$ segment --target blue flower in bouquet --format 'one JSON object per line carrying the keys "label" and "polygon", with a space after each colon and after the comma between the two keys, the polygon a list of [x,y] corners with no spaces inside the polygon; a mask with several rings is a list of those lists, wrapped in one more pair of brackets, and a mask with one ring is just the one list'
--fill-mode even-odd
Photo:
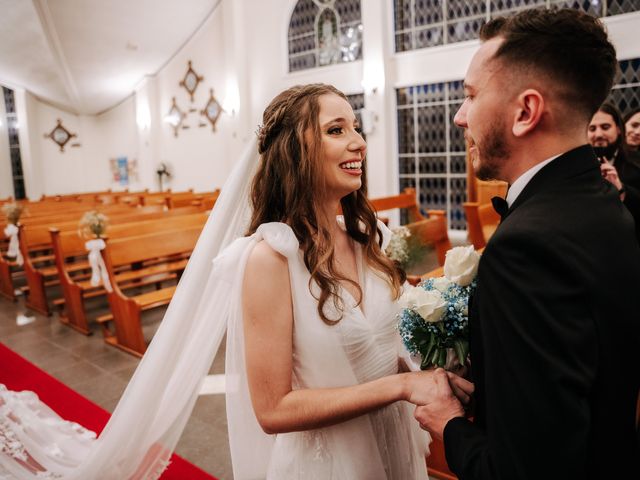
{"label": "blue flower in bouquet", "polygon": [[405,347],[410,354],[421,357],[421,368],[426,369],[434,366],[449,367],[447,359],[448,352],[454,352],[459,365],[465,365],[469,349],[468,336],[468,306],[469,298],[476,285],[475,279],[480,255],[471,247],[457,247],[447,252],[444,270],[446,276],[427,279],[416,287],[408,287],[402,297],[403,309],[399,316],[398,329]]}

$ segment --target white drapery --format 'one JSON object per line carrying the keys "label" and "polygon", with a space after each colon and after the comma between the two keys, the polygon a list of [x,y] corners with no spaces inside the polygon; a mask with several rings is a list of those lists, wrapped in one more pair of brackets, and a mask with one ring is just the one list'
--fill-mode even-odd
{"label": "white drapery", "polygon": [[[21,426],[13,423],[12,428],[34,458],[47,458],[45,470],[36,477],[31,468],[19,468],[17,459],[4,451],[0,452],[0,467],[11,468],[12,478],[24,479],[45,478],[120,480],[127,479],[156,479],[164,469],[194,406],[203,379],[208,371],[225,333],[229,302],[230,287],[212,273],[212,260],[233,240],[243,235],[250,219],[249,186],[258,162],[257,144],[253,139],[246,147],[240,160],[227,180],[199,239],[162,322],[108,423],[99,437],[87,447],[86,438],[70,434],[64,437],[70,451],[82,451],[82,456],[72,455],[51,456],[51,443],[45,438],[29,439],[29,432],[38,432],[38,415],[31,415],[33,423]],[[0,415],[5,417],[13,413],[8,409],[2,409]]]}

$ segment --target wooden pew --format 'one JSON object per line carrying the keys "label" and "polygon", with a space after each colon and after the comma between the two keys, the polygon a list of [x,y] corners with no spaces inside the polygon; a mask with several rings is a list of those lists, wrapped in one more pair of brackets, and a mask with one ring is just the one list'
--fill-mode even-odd
{"label": "wooden pew", "polygon": [[[16,286],[14,280],[16,276],[20,275],[21,267],[17,265],[15,259],[6,256],[6,252],[8,245],[8,241],[3,243],[0,247],[0,295],[14,302],[18,299],[15,294]],[[4,226],[0,230],[0,236],[4,241]]]}
{"label": "wooden pew", "polygon": [[112,192],[96,195],[96,202],[103,205],[116,204],[121,203],[120,200],[122,197],[126,197],[132,195],[137,195],[147,193],[148,189],[136,192],[131,192],[127,189],[122,191]]}
{"label": "wooden pew", "polygon": [[[143,356],[146,346],[141,325],[141,312],[169,304],[176,287],[172,286],[136,295],[128,296],[122,290],[121,285],[127,278],[127,272],[119,273],[117,268],[159,258],[168,258],[183,255],[192,251],[200,234],[201,229],[196,227],[175,231],[171,231],[107,241],[107,246],[102,252],[113,290],[107,296],[111,309],[115,331],[113,335],[106,338],[106,342],[136,356]],[[154,265],[146,272],[151,275],[167,271],[174,271],[180,266],[169,260],[167,263]],[[144,273],[143,269],[135,272],[138,278]]]}
{"label": "wooden pew", "polygon": [[[53,249],[49,228],[56,228],[60,231],[72,231],[77,232],[81,215],[73,214],[69,216],[63,215],[56,217],[49,217],[34,225],[21,226],[19,242],[24,261],[23,269],[27,280],[27,295],[25,303],[27,307],[47,316],[52,314],[46,292],[47,287],[59,284],[58,271],[54,263],[54,254],[48,252]],[[161,206],[142,207],[133,209],[126,206],[116,214],[109,214],[109,225],[114,226],[121,223],[138,222],[145,220],[162,219],[167,219],[201,211],[203,207],[183,207],[166,213]],[[0,272],[5,270],[0,259]],[[69,218],[74,218],[70,222]]]}
{"label": "wooden pew", "polygon": [[176,208],[182,206],[192,205],[197,204],[202,204],[205,198],[215,196],[216,200],[220,190],[215,190],[217,191],[197,193],[189,192],[174,193],[168,196],[168,204],[169,208]]}
{"label": "wooden pew", "polygon": [[463,205],[465,212],[467,223],[468,238],[476,250],[483,248],[486,244],[491,236],[495,231],[500,221],[500,217],[495,211],[491,203],[466,202]]}
{"label": "wooden pew", "polygon": [[446,212],[442,210],[427,210],[428,217],[424,217],[421,213],[417,204],[415,189],[407,188],[401,194],[382,198],[372,199],[370,201],[377,213],[398,208],[406,209],[408,213],[412,229],[419,232],[421,241],[426,244],[433,244],[436,251],[439,265],[443,265],[447,251],[452,247],[449,239],[446,218]]}
{"label": "wooden pew", "polygon": [[206,210],[212,210],[220,194],[220,189],[216,189],[215,191],[210,194],[202,194],[202,200],[196,200],[191,202],[192,205],[198,205],[202,206]]}
{"label": "wooden pew", "polygon": [[[108,215],[117,214],[134,211],[132,207],[125,205],[117,205],[97,206],[77,204],[71,204],[67,205],[61,204],[56,204],[51,208],[38,208],[34,209],[33,206],[26,206],[24,211],[20,218],[20,223],[25,224],[40,223],[49,221],[53,218],[64,217],[76,217],[79,219],[86,211],[97,210]],[[0,223],[4,224],[5,220],[1,218]],[[158,210],[158,207],[148,207]]]}
{"label": "wooden pew", "polygon": [[444,265],[446,252],[451,249],[451,243],[448,234],[446,219],[446,212],[441,210],[427,210],[429,218],[415,222],[411,224],[412,230],[418,233],[422,244],[432,244],[435,249],[439,265]]}
{"label": "wooden pew", "polygon": [[426,219],[420,212],[417,202],[415,189],[411,188],[405,188],[402,193],[392,196],[378,198],[369,200],[373,207],[378,212],[396,209],[406,209],[409,216],[409,223]]}
{"label": "wooden pew", "polygon": [[[80,332],[87,335],[91,333],[84,303],[85,299],[107,294],[102,285],[92,286],[86,276],[78,275],[78,271],[86,261],[87,252],[85,248],[86,239],[80,237],[77,232],[71,231],[62,232],[57,229],[50,229],[57,270],[64,298],[65,310],[61,317],[62,322]],[[182,229],[196,227],[202,228],[208,217],[204,211],[188,215],[171,216],[161,219],[149,220],[113,225],[107,230],[111,241],[117,239],[168,231],[178,231]],[[103,334],[110,334],[103,322]],[[138,286],[144,282],[132,282],[130,286]]]}
{"label": "wooden pew", "polygon": [[[50,314],[45,292],[45,278],[39,274],[38,269],[46,267],[46,262],[53,263],[53,255],[49,252],[51,248],[48,230],[52,225],[62,225],[66,228],[77,229],[79,220],[85,212],[92,208],[86,205],[79,210],[63,208],[56,204],[56,210],[41,215],[21,218],[20,247],[25,263],[19,267],[14,260],[0,254],[0,294],[15,302],[16,285],[14,281],[16,276],[24,274],[27,280],[27,285],[22,292],[29,292],[26,306],[46,315]],[[110,220],[117,221],[118,218],[136,218],[142,214],[148,214],[161,212],[161,207],[145,207],[145,209],[135,209],[125,206],[114,206],[109,208],[99,209],[108,214]],[[5,223],[0,222],[0,236],[4,236]],[[28,229],[28,241],[24,241],[24,227]],[[50,276],[55,275],[54,271]]]}

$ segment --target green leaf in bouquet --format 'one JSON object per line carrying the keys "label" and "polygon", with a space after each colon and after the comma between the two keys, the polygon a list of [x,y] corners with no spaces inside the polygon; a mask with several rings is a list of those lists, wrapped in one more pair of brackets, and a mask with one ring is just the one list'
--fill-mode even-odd
{"label": "green leaf in bouquet", "polygon": [[438,364],[438,360],[441,349],[441,347],[436,347],[434,350],[432,357],[431,355],[430,364],[432,365],[436,365]]}
{"label": "green leaf in bouquet", "polygon": [[416,329],[413,333],[414,343],[421,349],[431,341],[431,333],[425,330],[421,329]]}
{"label": "green leaf in bouquet", "polygon": [[445,348],[440,348],[438,352],[438,356],[437,363],[438,367],[444,367],[446,363],[447,353],[447,349]]}
{"label": "green leaf in bouquet", "polygon": [[437,346],[434,335],[430,334],[431,338],[425,349],[421,351],[422,358],[421,369],[429,368],[430,364],[430,360],[434,350]]}
{"label": "green leaf in bouquet", "polygon": [[459,339],[454,342],[454,348],[460,364],[461,366],[465,365],[469,349],[469,345],[467,341]]}
{"label": "green leaf in bouquet", "polygon": [[421,367],[420,365],[421,370],[425,370],[429,369],[432,365],[431,360],[430,362],[430,357],[424,356],[423,357],[421,363]]}

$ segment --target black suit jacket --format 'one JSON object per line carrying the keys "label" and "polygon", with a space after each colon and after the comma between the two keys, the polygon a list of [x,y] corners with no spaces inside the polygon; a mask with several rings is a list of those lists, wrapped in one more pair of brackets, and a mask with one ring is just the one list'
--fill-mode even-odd
{"label": "black suit jacket", "polygon": [[541,169],[517,198],[486,247],[480,261],[477,290],[470,307],[470,342],[472,377],[476,387],[474,423],[460,417],[449,421],[444,430],[445,453],[450,468],[462,479],[510,480],[523,479],[640,479],[639,456],[635,425],[635,412],[640,382],[640,249],[635,238],[633,220],[620,201],[614,188],[600,176],[599,166],[591,147],[586,144],[559,157]]}

